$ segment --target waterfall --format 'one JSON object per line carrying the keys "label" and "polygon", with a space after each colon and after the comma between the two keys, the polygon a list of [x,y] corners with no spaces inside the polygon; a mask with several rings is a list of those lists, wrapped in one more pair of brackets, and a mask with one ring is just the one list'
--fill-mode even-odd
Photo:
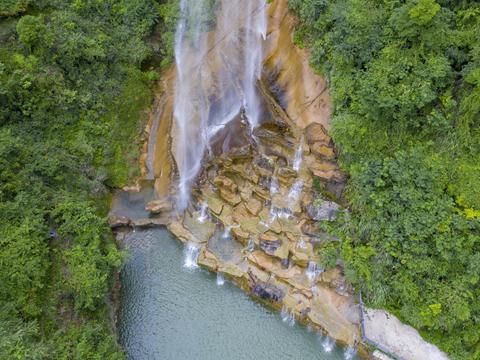
{"label": "waterfall", "polygon": [[[190,190],[200,170],[205,151],[209,149],[211,139],[231,121],[244,110],[251,130],[259,123],[260,105],[256,88],[256,84],[261,72],[263,41],[266,35],[266,0],[244,0],[241,4],[228,0],[219,0],[218,9],[211,9],[211,1],[203,0],[180,0],[181,15],[177,25],[175,40],[175,56],[177,72],[177,78],[174,109],[174,155],[179,174],[176,208],[182,212],[188,204],[190,196]],[[216,28],[211,30],[211,18],[216,15]]]}
{"label": "waterfall", "polygon": [[299,145],[296,151],[292,167],[294,171],[298,172],[300,169],[302,162],[302,140]]}
{"label": "waterfall", "polygon": [[244,70],[243,88],[244,94],[243,105],[252,130],[258,124],[260,113],[260,103],[257,95],[256,82],[260,78],[263,53],[261,43],[266,37],[266,16],[265,12],[266,0],[245,0],[245,4],[241,4],[246,8],[247,14],[251,14],[246,18],[246,31],[244,53],[244,61],[245,65]]}
{"label": "waterfall", "polygon": [[291,210],[289,209],[284,209],[276,207],[272,205],[269,212],[269,224],[271,224],[277,219],[283,219],[287,220],[293,218],[293,214]]}
{"label": "waterfall", "polygon": [[335,342],[332,338],[327,335],[323,340],[322,342],[322,346],[325,352],[328,353],[332,352],[335,346]]}
{"label": "waterfall", "polygon": [[248,242],[247,249],[249,252],[253,252],[255,249],[255,244],[253,239],[250,235]]}
{"label": "waterfall", "polygon": [[301,235],[300,240],[297,245],[298,248],[302,249],[306,249],[306,246],[307,248],[303,235],[302,237]]}
{"label": "waterfall", "polygon": [[177,79],[174,109],[174,116],[176,123],[176,141],[174,149],[180,177],[178,187],[177,207],[182,210],[187,206],[191,184],[200,169],[201,161],[205,147],[204,139],[198,136],[199,131],[205,126],[207,110],[205,94],[196,92],[196,86],[199,81],[200,73],[195,57],[203,57],[207,48],[207,39],[202,33],[202,17],[204,9],[204,0],[181,0],[180,4],[181,16],[177,25],[175,41],[175,57],[177,72]]}
{"label": "waterfall", "polygon": [[350,347],[345,348],[344,352],[344,356],[345,360],[349,360],[353,359],[356,353],[356,351],[354,347],[348,346]]}
{"label": "waterfall", "polygon": [[204,202],[205,203],[202,203],[200,211],[200,215],[198,216],[197,221],[200,223],[204,223],[208,218],[207,209],[208,211],[208,204]]}
{"label": "waterfall", "polygon": [[288,201],[289,207],[293,212],[294,210],[295,204],[297,203],[300,198],[302,192],[303,186],[303,181],[299,178],[292,186],[289,191],[288,196]]}
{"label": "waterfall", "polygon": [[225,280],[222,274],[221,273],[217,273],[216,284],[219,286],[223,286],[225,282]]}
{"label": "waterfall", "polygon": [[318,266],[315,262],[311,261],[310,261],[306,270],[306,275],[311,282],[315,283],[318,278],[322,273],[324,270],[324,269]]}
{"label": "waterfall", "polygon": [[273,175],[270,181],[270,189],[269,187],[270,197],[272,197],[279,192],[279,186],[277,178],[274,176]]}
{"label": "waterfall", "polygon": [[194,244],[190,243],[188,243],[185,248],[184,253],[185,258],[184,259],[184,267],[188,269],[193,269],[198,268],[198,266],[197,261],[200,250],[198,246]]}
{"label": "waterfall", "polygon": [[295,317],[292,311],[291,313],[286,306],[283,306],[281,311],[281,315],[282,321],[286,323],[290,326],[294,326],[295,324]]}
{"label": "waterfall", "polygon": [[225,239],[229,239],[231,236],[231,230],[234,228],[238,228],[241,226],[238,224],[234,224],[236,225],[230,225],[226,227],[225,228],[222,234],[222,238]]}

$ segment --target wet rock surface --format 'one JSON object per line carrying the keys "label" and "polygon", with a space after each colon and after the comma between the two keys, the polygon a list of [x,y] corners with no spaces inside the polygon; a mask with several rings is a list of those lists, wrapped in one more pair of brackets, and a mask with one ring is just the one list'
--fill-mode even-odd
{"label": "wet rock surface", "polygon": [[[248,133],[249,129],[233,121],[226,126],[234,129],[239,139],[248,139],[248,144],[243,140],[236,147],[230,140],[228,150],[218,156],[205,160],[194,194],[193,202],[197,210],[204,203],[207,216],[203,218],[198,211],[187,210],[184,217],[169,230],[185,241],[203,242],[197,263],[213,271],[217,271],[232,279],[255,296],[277,308],[283,308],[291,317],[325,330],[342,343],[353,345],[360,341],[358,310],[351,287],[345,286],[340,268],[321,274],[309,274],[311,265],[320,261],[313,245],[321,243],[313,237],[320,233],[316,225],[317,220],[334,220],[341,206],[329,200],[318,200],[320,196],[312,187],[312,180],[319,168],[324,171],[321,183],[324,188],[329,181],[335,182],[343,178],[335,162],[325,162],[327,157],[331,159],[334,153],[332,142],[321,124],[313,124],[303,129],[297,126],[291,121],[282,121],[282,127],[278,125],[282,118],[266,117],[252,135]],[[279,105],[269,103],[269,98],[264,100],[266,114],[273,113]],[[320,157],[318,144],[326,148]],[[317,146],[315,154],[310,146]],[[231,133],[226,129],[225,134]]]}

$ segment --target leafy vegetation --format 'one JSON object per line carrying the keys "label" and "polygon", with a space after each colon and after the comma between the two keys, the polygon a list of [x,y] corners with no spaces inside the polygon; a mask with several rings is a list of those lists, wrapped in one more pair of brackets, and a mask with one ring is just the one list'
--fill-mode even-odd
{"label": "leafy vegetation", "polygon": [[174,25],[178,8],[177,1],[131,0],[60,0],[16,1],[2,0],[0,6],[0,284],[0,359],[116,359],[124,358],[113,334],[109,308],[106,303],[107,293],[112,281],[112,270],[121,264],[122,254],[118,251],[107,227],[106,217],[110,188],[123,186],[136,175],[136,162],[140,145],[136,142],[143,120],[142,114],[152,101],[151,87],[158,71],[171,62]]}
{"label": "leafy vegetation", "polygon": [[310,49],[312,65],[329,79],[335,109],[332,134],[341,153],[341,164],[350,177],[346,195],[352,210],[336,224],[336,231],[342,239],[341,254],[345,263],[347,275],[371,306],[387,308],[420,330],[426,339],[433,342],[456,359],[480,359],[480,78],[480,4],[476,1],[416,0],[395,1],[357,0],[289,0],[289,6],[299,15],[300,23],[295,36],[297,43]]}

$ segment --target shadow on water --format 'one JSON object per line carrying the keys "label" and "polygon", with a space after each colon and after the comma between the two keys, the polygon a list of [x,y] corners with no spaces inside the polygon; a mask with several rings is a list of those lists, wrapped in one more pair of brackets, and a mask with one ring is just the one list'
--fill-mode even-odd
{"label": "shadow on water", "polygon": [[170,360],[187,359],[205,360],[284,359],[345,359],[345,350],[334,346],[328,354],[324,351],[325,340],[301,326],[290,327],[282,321],[281,315],[260,305],[252,300],[243,292],[227,281],[221,287],[216,275],[200,269],[190,270],[183,267],[184,250],[182,244],[173,237],[166,229],[157,228],[133,232],[125,239],[129,257],[121,273],[122,289],[121,297],[122,303],[119,318],[119,337],[129,359],[141,360],[148,359]]}

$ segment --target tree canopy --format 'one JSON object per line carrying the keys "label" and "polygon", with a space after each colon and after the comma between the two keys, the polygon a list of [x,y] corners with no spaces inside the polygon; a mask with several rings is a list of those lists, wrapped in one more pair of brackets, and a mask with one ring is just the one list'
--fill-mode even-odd
{"label": "tree canopy", "polygon": [[332,134],[341,155],[341,165],[348,174],[349,180],[345,196],[351,210],[336,223],[335,230],[343,241],[339,252],[344,261],[346,274],[371,306],[389,309],[419,330],[426,339],[433,342],[456,359],[480,359],[480,175],[480,100],[479,96],[480,52],[480,6],[477,1],[410,0],[403,1],[348,0],[289,0],[290,8],[298,14],[300,21],[295,37],[299,45],[310,49],[312,66],[328,78],[335,108],[332,124]]}
{"label": "tree canopy", "polygon": [[6,1],[0,3],[0,284],[0,359],[118,359],[123,357],[111,328],[109,310],[105,300],[112,282],[113,270],[120,265],[123,256],[116,247],[106,221],[110,189],[123,186],[137,174],[137,161],[140,145],[137,141],[146,110],[152,102],[151,88],[158,72],[171,61],[173,35],[178,5],[175,1],[133,0],[67,0]]}

